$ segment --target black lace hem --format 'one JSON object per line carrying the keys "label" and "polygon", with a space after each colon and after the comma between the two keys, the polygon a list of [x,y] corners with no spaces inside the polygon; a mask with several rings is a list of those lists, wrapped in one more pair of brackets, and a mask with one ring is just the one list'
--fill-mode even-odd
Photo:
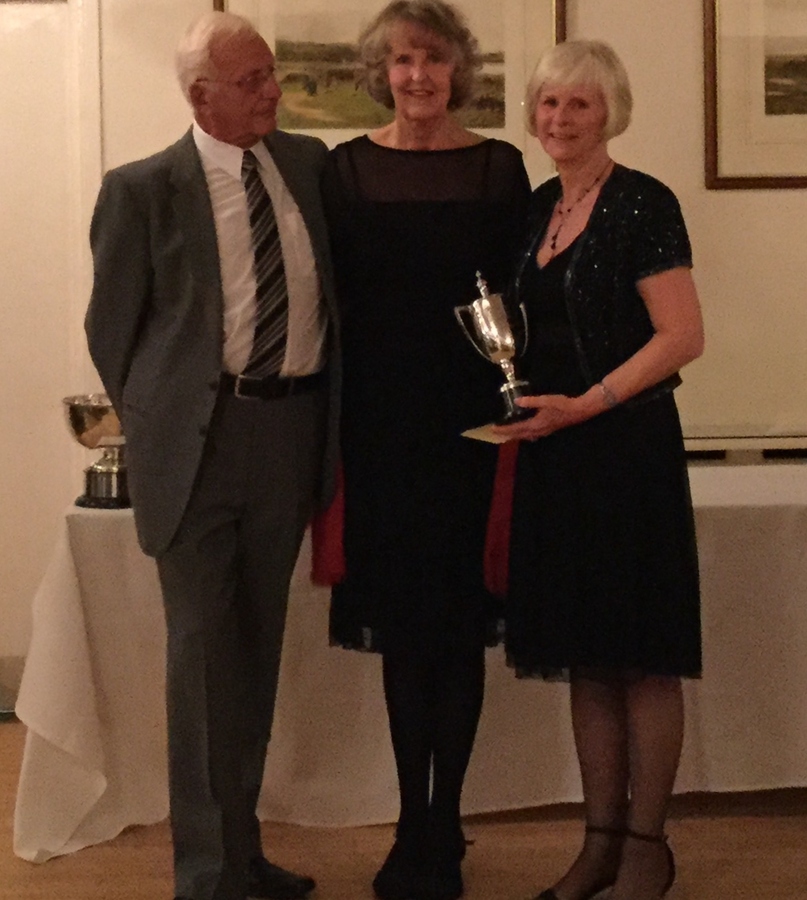
{"label": "black lace hem", "polygon": [[688,680],[701,680],[703,671],[700,666],[663,667],[659,666],[645,667],[636,666],[602,665],[597,666],[585,665],[554,666],[535,663],[516,662],[511,655],[507,653],[506,661],[509,668],[513,669],[517,679],[536,679],[552,682],[570,683],[572,679],[585,679],[610,684],[617,682],[628,684],[636,683],[646,678],[678,678]]}
{"label": "black lace hem", "polygon": [[[384,633],[383,628],[364,626],[352,629],[350,634],[344,634],[337,636],[331,631],[329,635],[329,646],[349,650],[367,653],[384,653]],[[504,642],[505,634],[505,621],[501,619],[490,620],[485,623],[484,643],[486,648],[495,648]]]}

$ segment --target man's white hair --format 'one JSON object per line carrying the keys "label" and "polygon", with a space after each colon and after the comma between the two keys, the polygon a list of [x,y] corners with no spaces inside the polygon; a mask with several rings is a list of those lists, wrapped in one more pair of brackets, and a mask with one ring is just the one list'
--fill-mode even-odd
{"label": "man's white hair", "polygon": [[211,58],[212,49],[217,45],[238,36],[247,36],[258,35],[256,28],[248,19],[232,13],[217,11],[208,11],[192,22],[179,42],[175,57],[176,70],[182,91],[187,100],[191,103],[190,88],[198,79],[214,77],[215,73]]}

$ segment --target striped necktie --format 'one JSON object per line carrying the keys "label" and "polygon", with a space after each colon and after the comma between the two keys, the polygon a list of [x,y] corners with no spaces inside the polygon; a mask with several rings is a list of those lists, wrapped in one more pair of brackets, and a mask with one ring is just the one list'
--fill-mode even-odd
{"label": "striped necktie", "polygon": [[280,371],[285,355],[288,326],[288,291],[278,227],[272,203],[259,174],[257,157],[248,149],[243,155],[241,175],[245,187],[252,237],[256,286],[256,320],[252,351],[242,375],[261,378]]}

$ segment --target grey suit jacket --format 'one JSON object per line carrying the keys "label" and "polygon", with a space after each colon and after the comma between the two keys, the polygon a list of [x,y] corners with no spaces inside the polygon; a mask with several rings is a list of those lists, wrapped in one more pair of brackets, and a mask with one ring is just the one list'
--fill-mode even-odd
{"label": "grey suit jacket", "polygon": [[[103,180],[92,221],[91,240],[94,262],[94,285],[85,323],[91,357],[113,404],[120,415],[127,444],[128,475],[139,539],[146,554],[159,555],[171,542],[188,501],[196,477],[222,371],[223,300],[216,233],[206,179],[190,130],[177,143],[150,157],[109,171]],[[328,239],[319,192],[320,174],[328,152],[323,142],[311,137],[275,132],[265,140],[275,163],[299,207],[309,232],[329,316],[329,426],[319,502],[325,504],[332,494],[338,449],[339,333]]]}

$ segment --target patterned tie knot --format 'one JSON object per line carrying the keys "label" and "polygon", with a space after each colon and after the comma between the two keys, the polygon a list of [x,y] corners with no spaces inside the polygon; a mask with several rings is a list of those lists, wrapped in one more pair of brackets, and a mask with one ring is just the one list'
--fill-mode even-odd
{"label": "patterned tie knot", "polygon": [[258,160],[254,153],[250,150],[245,150],[242,158],[241,177],[243,181],[253,172],[257,172],[258,166]]}

